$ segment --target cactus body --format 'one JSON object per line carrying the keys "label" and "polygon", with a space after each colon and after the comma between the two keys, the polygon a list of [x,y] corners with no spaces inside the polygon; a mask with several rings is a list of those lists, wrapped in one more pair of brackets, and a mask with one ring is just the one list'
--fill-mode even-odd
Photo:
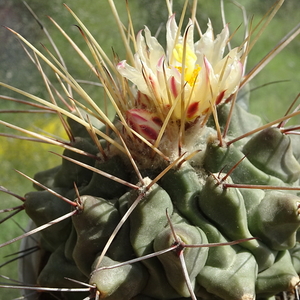
{"label": "cactus body", "polygon": [[[72,219],[72,229],[68,229],[69,240],[48,250],[54,253],[64,251],[65,260],[78,268],[79,275],[87,278],[92,271],[89,283],[95,284],[103,299],[123,299],[124,294],[129,299],[178,299],[189,295],[180,260],[175,250],[131,264],[106,270],[101,268],[166,249],[174,244],[175,240],[166,216],[169,215],[176,236],[186,244],[225,243],[229,241],[254,237],[260,238],[243,242],[239,245],[230,245],[207,248],[187,248],[183,250],[190,281],[199,299],[206,299],[205,294],[225,299],[249,299],[269,297],[282,290],[290,289],[296,284],[298,264],[298,259],[292,251],[296,246],[296,234],[300,224],[297,209],[300,201],[296,195],[274,191],[265,192],[260,189],[227,188],[224,184],[229,184],[245,182],[266,185],[272,183],[283,184],[282,178],[266,173],[246,159],[220,184],[221,179],[227,175],[223,172],[243,156],[241,151],[233,147],[223,148],[213,143],[209,136],[205,152],[190,163],[186,162],[170,170],[146,192],[137,189],[131,190],[107,178],[103,182],[100,175],[89,176],[90,183],[79,186],[79,191],[91,191],[92,195],[80,196],[81,209]],[[128,175],[134,172],[128,168],[128,161],[121,156],[114,156],[101,164],[95,161],[96,167],[127,179],[131,178],[133,185],[137,177]],[[112,232],[127,211],[137,200],[139,202],[126,221],[96,271],[92,272],[99,256]],[[28,214],[32,199],[39,195],[41,203],[45,203],[50,196],[48,192],[39,191],[27,194]],[[152,176],[160,171],[146,169],[143,173]],[[53,214],[53,209],[51,205],[45,209],[49,215]],[[151,183],[152,178],[144,177],[144,185]],[[42,224],[37,217],[32,216],[38,226]],[[46,268],[41,274],[41,280],[45,279]],[[74,189],[69,189],[67,193],[75,195]],[[210,174],[219,171],[223,173]]]}
{"label": "cactus body", "polygon": [[[118,62],[111,73],[86,29],[82,30],[94,57],[101,56],[96,62],[97,70],[93,68],[116,108],[117,115],[112,122],[73,81],[67,71],[58,75],[71,85],[96,111],[86,108],[86,116],[68,113],[57,109],[59,115],[66,114],[71,142],[65,146],[61,165],[35,174],[35,180],[49,188],[45,191],[35,182],[36,191],[26,194],[24,208],[37,227],[72,212],[72,217],[50,227],[42,232],[40,244],[50,257],[39,275],[38,284],[72,288],[79,285],[67,282],[69,277],[88,283],[91,293],[90,299],[129,300],[201,299],[248,300],[271,298],[277,293],[295,288],[299,280],[300,265],[298,236],[300,199],[295,191],[287,191],[299,184],[300,169],[298,144],[279,127],[271,127],[250,131],[262,125],[262,120],[244,109],[243,99],[236,95],[243,82],[242,47],[233,48],[225,57],[223,53],[230,36],[227,26],[214,40],[211,23],[199,43],[192,43],[193,23],[189,23],[183,37],[178,31],[174,15],[167,22],[167,52],[163,49],[147,27],[137,35],[133,68],[125,61]],[[104,123],[104,127],[97,126],[90,121],[91,115]],[[71,200],[65,202],[51,191],[55,192]],[[78,296],[71,293],[65,297],[71,300]],[[225,138],[220,130],[228,130]],[[231,100],[237,96],[233,109]],[[128,89],[131,82],[134,89]]]}

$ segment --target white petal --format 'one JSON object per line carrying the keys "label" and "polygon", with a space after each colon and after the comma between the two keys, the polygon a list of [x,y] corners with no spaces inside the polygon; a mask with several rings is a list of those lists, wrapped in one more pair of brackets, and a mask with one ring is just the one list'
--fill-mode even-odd
{"label": "white petal", "polygon": [[159,85],[160,93],[163,98],[166,97],[168,97],[167,90],[165,89],[169,88],[167,86],[167,82],[166,82],[170,76],[170,70],[165,64],[165,56],[162,56],[158,62],[157,64],[156,73],[157,81]]}
{"label": "white petal", "polygon": [[243,67],[239,59],[240,59],[241,52],[238,52],[238,48],[236,48],[231,50],[228,55],[221,60],[220,60],[215,67],[215,72],[219,74],[219,87],[220,91],[225,90],[226,90],[225,97],[227,97],[233,93],[235,91],[239,84],[243,73]]}
{"label": "white petal", "polygon": [[223,29],[221,33],[218,35],[214,42],[214,45],[213,54],[210,61],[213,66],[221,59],[222,59],[227,41],[229,37],[229,32],[227,24]]}
{"label": "white petal", "polygon": [[239,60],[242,53],[240,52],[238,52],[238,48],[234,48],[223,58],[216,63],[214,67],[215,72],[218,73],[224,72],[223,69],[224,69],[224,65],[230,65],[233,61],[237,61]]}
{"label": "white petal", "polygon": [[139,31],[136,38],[137,52],[138,55],[140,60],[145,61],[147,60],[147,45],[146,45],[144,36],[142,34],[143,30]]}
{"label": "white petal", "polygon": [[191,19],[189,19],[189,22],[186,28],[185,33],[187,35],[186,38],[187,44],[192,51],[194,52],[194,27]]}
{"label": "white petal", "polygon": [[140,71],[127,64],[125,60],[122,61],[117,64],[117,69],[120,74],[127,79],[137,86],[137,89],[143,93],[149,96],[150,96],[150,92],[146,83]]}
{"label": "white petal", "polygon": [[210,108],[212,103],[213,105],[219,92],[218,87],[218,78],[214,72],[214,70],[212,66],[206,57],[204,57],[204,60],[203,67],[200,72],[196,83],[196,87],[194,93],[195,97],[195,100],[199,101],[200,105],[199,106],[199,113],[200,115],[204,112],[209,108]]}
{"label": "white petal", "polygon": [[166,33],[167,51],[167,56],[169,59],[170,60],[172,56],[173,50],[175,46],[175,44],[179,43],[183,40],[182,39],[181,35],[178,36],[178,40],[176,42],[175,40],[178,31],[178,27],[176,23],[175,16],[175,14],[173,14],[169,19],[167,23],[166,29]]}
{"label": "white petal", "polygon": [[225,95],[225,99],[226,98],[235,92],[240,84],[243,73],[243,66],[241,62],[239,61],[235,61],[233,65],[230,73],[228,77],[227,78],[226,87],[227,87]]}
{"label": "white petal", "polygon": [[206,57],[210,62],[213,51],[214,46],[214,42],[213,29],[210,21],[209,19],[207,31],[204,33],[199,41],[195,43],[195,52],[198,58],[197,62],[201,67],[203,63],[203,57],[206,56]]}
{"label": "white petal", "polygon": [[152,68],[150,69],[155,70],[156,67],[158,62],[162,56],[164,56],[165,53],[163,48],[159,43],[156,38],[151,36],[151,33],[147,26],[144,31],[145,33],[146,42],[148,49],[147,48],[148,52],[149,63],[148,65]]}

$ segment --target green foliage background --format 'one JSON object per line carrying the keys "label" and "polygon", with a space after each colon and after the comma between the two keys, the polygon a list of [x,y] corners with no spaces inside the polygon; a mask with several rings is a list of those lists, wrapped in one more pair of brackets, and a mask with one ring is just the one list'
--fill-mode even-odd
{"label": "green foliage background", "polygon": [[[70,34],[82,49],[88,50],[78,30],[74,25],[74,20],[61,3],[66,2],[77,14],[87,26],[107,53],[112,57],[112,47],[121,59],[125,59],[125,54],[120,37],[109,7],[107,1],[75,0],[66,1],[60,0],[43,1],[35,0],[28,0],[27,2],[45,25],[61,51],[70,72],[76,78],[93,80],[91,72],[80,60],[73,50],[54,27],[45,15],[50,15]],[[290,81],[267,85],[252,92],[250,106],[252,112],[261,115],[266,122],[283,116],[289,105],[299,92],[300,74],[300,60],[299,56],[300,38],[298,37],[263,70],[251,83],[251,88],[255,88],[274,81],[285,80]],[[19,195],[23,195],[32,189],[30,181],[13,171],[17,169],[32,177],[37,172],[57,165],[61,161],[58,157],[48,152],[50,150],[61,154],[61,149],[52,146],[8,138],[0,137],[0,184]],[[0,81],[13,85],[47,99],[47,95],[41,78],[13,34],[1,26],[0,31]],[[296,25],[300,17],[300,2],[296,0],[288,0],[262,36],[250,55],[247,68],[249,70],[278,43],[281,38]],[[50,48],[49,43],[40,28],[21,1],[17,0],[0,0],[0,25],[8,26],[20,33],[42,50],[41,42]],[[145,24],[154,32],[166,21],[167,13],[164,0],[128,0],[131,10],[136,31],[142,29]],[[35,131],[44,130],[65,138],[62,128],[56,119],[50,115],[0,113],[0,119]],[[220,15],[219,0],[206,1],[200,0],[197,18],[204,32],[208,18],[211,18],[215,29],[215,33],[219,33],[222,27]],[[27,222],[26,215],[22,212],[12,220],[7,221],[1,225],[0,243],[22,234],[22,230],[17,226],[15,222],[24,228]],[[250,16],[254,15],[254,24],[258,22],[274,1],[268,0],[239,0]],[[229,1],[225,1],[226,18],[232,33],[243,22],[241,10]],[[0,197],[0,209],[21,205],[20,201],[1,192]],[[18,251],[19,243],[15,243],[0,250],[0,264],[8,260],[4,256]],[[17,266],[15,262],[0,269],[0,274],[17,279]],[[0,289],[0,299],[13,299],[19,296],[19,291]],[[0,99],[0,110],[7,109],[21,109],[21,105]],[[127,14],[125,8],[124,1],[116,1],[122,19],[127,25]],[[101,101],[102,91],[98,88],[88,88],[93,99]],[[233,38],[232,45],[239,45],[242,40],[243,32],[242,27]],[[178,19],[184,0],[174,0],[175,9]],[[0,87],[0,94],[18,96]],[[164,27],[157,38],[164,44]],[[19,134],[1,126],[0,132]],[[300,123],[298,118],[294,123]]]}

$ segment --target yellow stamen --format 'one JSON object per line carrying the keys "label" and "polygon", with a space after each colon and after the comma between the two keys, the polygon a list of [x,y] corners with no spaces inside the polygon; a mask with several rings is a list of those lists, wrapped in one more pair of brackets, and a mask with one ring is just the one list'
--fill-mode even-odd
{"label": "yellow stamen", "polygon": [[[185,81],[189,83],[192,87],[195,83],[196,78],[201,69],[201,67],[197,64],[195,65],[197,58],[197,57],[193,51],[192,51],[188,45],[186,45],[185,62],[185,68],[184,73]],[[177,61],[182,64],[183,62],[183,45],[181,44],[177,44],[173,50],[173,55],[176,60]],[[182,67],[176,66],[175,68],[179,70],[180,73],[182,73]]]}
{"label": "yellow stamen", "polygon": [[[187,76],[187,71],[186,73],[187,67],[185,70],[185,81],[188,82],[189,85],[192,86],[194,85],[199,72],[200,72],[201,68],[197,63],[195,67],[195,68],[189,76]],[[179,70],[180,73],[182,73],[182,67],[174,67]]]}

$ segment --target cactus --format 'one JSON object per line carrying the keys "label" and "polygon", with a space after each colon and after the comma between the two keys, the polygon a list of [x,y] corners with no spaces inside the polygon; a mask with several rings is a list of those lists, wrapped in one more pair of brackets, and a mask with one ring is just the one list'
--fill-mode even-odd
{"label": "cactus", "polygon": [[[245,75],[245,63],[248,53],[248,36],[241,45],[224,54],[229,38],[229,30],[227,25],[215,39],[211,22],[199,41],[194,42],[195,21],[190,20],[185,29],[176,23],[175,15],[170,14],[167,24],[166,52],[147,27],[134,38],[130,27],[127,38],[125,29],[120,28],[128,53],[128,61],[111,62],[85,26],[70,8],[66,6],[75,19],[94,59],[90,61],[73,43],[69,36],[55,23],[98,79],[116,111],[116,117],[112,121],[72,76],[53,54],[48,58],[17,33],[11,30],[34,54],[33,58],[44,78],[45,84],[53,101],[47,101],[6,84],[1,85],[56,111],[71,140],[67,143],[24,130],[37,138],[63,147],[62,164],[49,170],[40,171],[31,179],[36,190],[25,195],[23,207],[40,232],[39,246],[43,251],[46,261],[37,278],[36,284],[44,288],[56,288],[56,299],[160,300],[165,299],[218,299],[229,300],[272,299],[278,293],[295,289],[299,281],[299,244],[297,236],[300,225],[299,207],[300,203],[299,191],[300,161],[297,147],[298,139],[288,134],[294,129],[284,129],[285,120],[297,115],[297,111],[264,126],[262,120],[245,109],[245,100],[241,95],[252,76]],[[49,65],[63,87],[70,111],[57,105],[53,91],[63,97],[48,80],[40,66],[40,60]],[[276,13],[283,1],[278,1],[270,13]],[[5,125],[18,130],[22,129],[1,121]],[[68,87],[74,91],[74,99],[68,91]],[[129,50],[132,42],[136,51]],[[82,98],[81,105],[75,97]]]}

